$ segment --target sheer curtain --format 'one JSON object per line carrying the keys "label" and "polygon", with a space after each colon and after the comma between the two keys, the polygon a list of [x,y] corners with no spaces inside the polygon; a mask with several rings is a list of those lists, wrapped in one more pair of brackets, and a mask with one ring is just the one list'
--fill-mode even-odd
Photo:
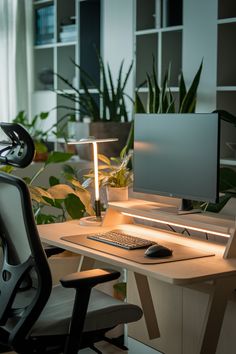
{"label": "sheer curtain", "polygon": [[0,121],[10,121],[15,117],[19,110],[24,110],[29,111],[30,99],[29,100],[31,89],[30,84],[31,80],[30,75],[32,71],[31,68],[31,45],[32,41],[31,20],[32,10],[30,7],[32,2],[28,0],[0,0]]}

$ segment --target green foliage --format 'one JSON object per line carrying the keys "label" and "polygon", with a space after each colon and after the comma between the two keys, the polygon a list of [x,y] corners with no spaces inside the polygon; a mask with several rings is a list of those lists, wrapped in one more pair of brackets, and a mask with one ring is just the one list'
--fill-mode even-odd
{"label": "green foliage", "polygon": [[171,71],[171,67],[170,65],[164,76],[161,88],[158,85],[157,80],[157,76],[155,68],[155,62],[153,59],[152,74],[146,73],[146,82],[148,90],[148,95],[147,104],[145,108],[143,104],[139,95],[138,91],[136,91],[135,96],[135,113],[191,113],[195,112],[197,93],[197,91],[201,75],[203,63],[201,63],[199,68],[188,90],[187,91],[185,81],[184,79],[182,71],[179,76],[179,98],[178,107],[176,107],[175,101],[172,94],[169,83]]}
{"label": "green foliage", "polygon": [[[68,184],[62,184],[58,178],[54,176],[50,176],[49,180],[50,186],[49,188],[45,188],[34,186],[32,184],[51,162],[64,162],[70,158],[71,154],[67,154],[58,152],[51,155],[56,158],[49,158],[41,169],[35,174],[31,180],[28,180],[36,221],[38,224],[64,221],[69,218],[80,218],[86,214],[94,215],[94,211],[91,205],[91,195],[75,178],[70,175],[68,179]],[[56,211],[52,214],[47,214],[43,211],[48,205]],[[68,166],[66,170],[69,170]]]}
{"label": "green foliage", "polygon": [[49,116],[49,112],[42,112],[39,114],[34,116],[32,120],[31,121],[29,120],[25,111],[20,111],[15,118],[14,120],[13,118],[13,123],[22,124],[20,125],[24,126],[29,133],[33,138],[34,140],[38,140],[38,141],[42,140],[46,140],[50,131],[53,127],[50,128],[50,130],[44,131],[42,130],[41,125],[42,121],[46,120]]}
{"label": "green foliage", "polygon": [[186,91],[186,86],[184,80],[183,74],[181,73],[179,80],[179,90],[181,91],[179,97],[179,113],[195,113],[197,95],[197,91],[200,80],[202,69],[203,63],[202,61],[198,70],[188,91]]}
{"label": "green foliage", "polygon": [[49,179],[49,183],[51,187],[55,185],[60,184],[60,180],[56,177],[54,176],[50,176]]}
{"label": "green foliage", "polygon": [[226,204],[231,197],[231,194],[225,194],[225,195],[220,197],[218,203],[208,203],[207,208],[206,206],[206,211],[218,213]]}
{"label": "green foliage", "polygon": [[[114,187],[124,187],[128,186],[132,183],[133,179],[133,172],[129,169],[128,164],[131,158],[131,154],[126,154],[127,146],[121,151],[119,159],[113,157],[109,158],[102,154],[98,154],[98,159],[103,163],[99,165],[99,177],[98,175],[100,186],[104,186],[108,185]],[[94,170],[84,176],[85,178],[83,185],[86,189],[94,180]]]}
{"label": "green foliage", "polygon": [[[79,65],[73,61],[75,68],[79,70],[80,76],[81,87],[83,91],[82,93],[65,78],[58,74],[56,74],[61,81],[66,84],[69,89],[73,91],[73,93],[68,93],[64,90],[57,90],[58,94],[69,101],[73,102],[73,107],[67,106],[58,106],[58,108],[64,108],[79,114],[80,118],[84,115],[89,116],[94,122],[99,121],[107,122],[108,121],[115,121],[119,122],[124,121],[128,121],[128,115],[125,102],[125,88],[132,69],[133,64],[130,65],[123,79],[123,69],[124,61],[122,61],[118,72],[118,76],[116,80],[113,79],[109,64],[105,65],[101,57],[97,53],[98,64],[99,62],[100,76],[101,80],[99,84]],[[91,93],[89,89],[91,86],[95,88],[99,95],[99,102],[94,98],[94,94]]]}
{"label": "green foliage", "polygon": [[214,114],[214,112],[219,113],[220,118],[225,121],[234,125],[235,127],[236,125],[236,116],[235,116],[228,112],[224,110],[216,110],[213,112]]}
{"label": "green foliage", "polygon": [[232,169],[224,167],[220,169],[220,173],[219,188],[220,192],[225,194],[220,196],[219,201],[218,203],[195,202],[193,203],[195,208],[200,208],[205,211],[215,212],[217,213],[221,211],[221,210],[232,196],[236,197],[236,172]]}
{"label": "green foliage", "polygon": [[0,169],[1,172],[10,173],[14,170],[14,167],[12,166],[4,165],[6,166],[1,166]]}
{"label": "green foliage", "polygon": [[[158,86],[157,79],[157,75],[155,67],[155,62],[153,58],[152,74],[146,73],[146,80],[144,84],[146,83],[148,88],[148,96],[146,108],[141,100],[138,90],[135,92],[134,111],[136,113],[192,113],[195,111],[197,95],[197,91],[200,79],[202,68],[203,63],[201,63],[199,68],[190,86],[189,90],[186,89],[186,85],[184,79],[182,71],[179,76],[179,96],[178,107],[176,107],[175,101],[173,95],[169,86],[169,82],[171,71],[171,67],[170,65],[164,76],[163,82],[161,88]],[[134,127],[132,123],[126,145],[128,150],[133,149],[134,131]]]}
{"label": "green foliage", "polygon": [[[37,179],[45,170],[49,164],[67,161],[71,156],[71,154],[59,152],[52,152],[42,167],[34,174],[32,178],[28,177],[24,177],[24,180],[27,184],[31,195],[32,203],[35,219],[37,224],[42,224],[58,222],[62,222],[70,218],[80,218],[85,214],[94,215],[94,211],[91,205],[91,195],[75,178],[75,174],[68,179],[68,185],[62,184],[58,178],[54,176],[49,177],[50,188],[45,188],[37,186]],[[10,166],[1,166],[0,170],[9,173],[13,173],[14,168]],[[70,172],[75,171],[71,167]],[[66,170],[69,170],[68,165]],[[52,210],[46,208],[50,207]]]}
{"label": "green foliage", "polygon": [[45,162],[45,168],[48,164],[55,163],[61,163],[66,161],[70,159],[73,155],[72,153],[67,153],[55,151],[52,151],[48,156],[47,160]]}
{"label": "green foliage", "polygon": [[[224,167],[220,169],[220,179],[219,188],[221,192],[229,192],[229,190],[235,194],[236,194],[236,172],[230,168],[229,168]],[[235,192],[233,192],[234,190]]]}
{"label": "green foliage", "polygon": [[65,199],[65,206],[68,213],[72,219],[79,219],[84,216],[85,212],[85,207],[83,203],[81,202],[80,198],[73,194],[69,194]]}
{"label": "green foliage", "polygon": [[50,112],[42,112],[34,116],[32,120],[29,120],[25,111],[20,111],[14,119],[13,118],[13,123],[21,124],[29,133],[32,137],[34,141],[36,151],[40,153],[44,153],[48,151],[48,149],[45,143],[48,139],[50,134],[56,137],[62,137],[66,138],[64,131],[66,125],[68,120],[70,121],[74,121],[74,116],[70,115],[61,117],[57,122],[51,125],[48,129],[44,130],[42,126],[43,121],[47,120]]}
{"label": "green foliage", "polygon": [[126,298],[127,294],[127,284],[124,282],[120,282],[113,285],[113,286],[115,293],[116,291],[116,296],[119,296],[117,297],[123,300]]}

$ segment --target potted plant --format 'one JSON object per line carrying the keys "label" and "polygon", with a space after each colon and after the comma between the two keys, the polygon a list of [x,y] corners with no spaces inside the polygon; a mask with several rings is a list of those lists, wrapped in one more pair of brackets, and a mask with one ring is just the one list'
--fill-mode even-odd
{"label": "potted plant", "polygon": [[32,137],[34,141],[36,154],[34,160],[37,161],[44,161],[47,159],[48,153],[48,147],[45,142],[47,138],[49,131],[45,132],[41,129],[40,125],[44,120],[48,118],[49,112],[42,112],[34,117],[30,122],[28,118],[25,111],[20,111],[17,115],[13,120],[13,122],[19,124],[23,125]]}
{"label": "potted plant", "polygon": [[[57,222],[62,222],[68,219],[78,219],[86,215],[94,215],[94,211],[91,204],[91,196],[88,190],[84,188],[76,178],[67,178],[67,183],[61,183],[58,177],[50,176],[49,181],[50,188],[40,187],[36,185],[38,176],[46,169],[49,164],[68,161],[67,160],[73,155],[69,153],[55,152],[51,152],[44,164],[31,179],[27,178],[25,179],[28,185],[31,195],[33,207],[37,224]],[[53,213],[44,212],[45,207],[49,207],[55,212]]]}
{"label": "potted plant", "polygon": [[[102,163],[98,166],[99,174],[99,179],[100,187],[106,187],[107,197],[108,201],[121,201],[128,200],[128,187],[132,184],[133,180],[133,173],[128,165],[131,158],[131,153],[127,154],[126,153],[127,148],[125,147],[121,152],[119,157],[113,157],[109,158],[106,156],[98,153],[98,158]],[[85,180],[82,186],[86,188],[94,181],[94,175],[93,171],[92,171],[84,176]]]}
{"label": "potted plant", "polygon": [[[127,73],[123,76],[123,67],[124,63],[122,60],[119,70],[117,80],[113,79],[109,64],[105,65],[101,57],[97,55],[101,79],[99,83],[77,64],[74,61],[75,68],[79,71],[81,86],[81,90],[78,89],[65,78],[57,73],[58,78],[63,81],[71,92],[64,90],[57,90],[57,94],[68,100],[69,103],[73,102],[73,107],[69,105],[57,107],[64,108],[74,112],[78,120],[75,124],[75,137],[78,139],[90,136],[96,136],[96,138],[118,137],[118,142],[105,147],[101,146],[101,153],[105,153],[109,157],[114,156],[118,156],[121,149],[126,143],[131,124],[128,120],[128,114],[125,101],[125,90],[132,68],[132,63],[129,67]],[[91,153],[88,146],[80,147],[78,152],[81,158],[86,159],[91,159]],[[95,89],[95,93],[90,90],[91,86]],[[84,116],[89,121],[85,122]]]}
{"label": "potted plant", "polygon": [[[25,111],[20,111],[17,115],[13,120],[13,122],[19,124],[23,125],[32,137],[34,141],[36,154],[35,154],[34,161],[46,161],[48,157],[48,154],[50,150],[49,136],[53,136],[57,137],[60,136],[64,136],[62,133],[64,130],[63,120],[67,117],[63,117],[57,121],[59,122],[52,124],[48,129],[43,129],[42,126],[44,121],[49,118],[49,112],[42,112],[34,116],[34,117],[30,122]],[[50,144],[53,145],[53,143]]]}
{"label": "potted plant", "polygon": [[[151,74],[147,73],[145,82],[137,89],[135,93],[134,110],[135,113],[194,113],[196,107],[197,91],[201,75],[203,63],[201,63],[197,72],[188,90],[186,87],[185,80],[182,72],[180,73],[179,78],[178,102],[175,101],[174,96],[171,90],[169,83],[171,71],[171,64],[169,67],[164,76],[161,88],[158,84],[155,62],[153,58],[152,72]],[[147,86],[148,91],[147,94],[147,101],[145,105],[142,101],[139,92],[140,88],[144,85]],[[134,130],[133,123],[127,140],[128,149],[133,149]]]}
{"label": "potted plant", "polygon": [[[83,187],[75,177],[66,178],[67,182],[61,183],[58,177],[52,176],[49,177],[49,188],[44,186],[39,186],[37,183],[38,178],[47,168],[51,163],[62,163],[68,161],[73,154],[61,152],[53,151],[48,154],[48,158],[32,177],[23,177],[28,186],[31,196],[33,209],[36,223],[39,224],[43,224],[61,222],[71,219],[78,219],[85,215],[93,215],[95,214],[91,204],[91,196],[89,191]],[[7,173],[14,173],[14,166],[1,166],[0,170]],[[73,167],[65,165],[64,172]]]}

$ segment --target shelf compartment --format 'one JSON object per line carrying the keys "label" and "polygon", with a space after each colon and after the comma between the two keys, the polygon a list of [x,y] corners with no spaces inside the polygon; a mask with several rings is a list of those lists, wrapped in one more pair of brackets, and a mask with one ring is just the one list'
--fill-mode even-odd
{"label": "shelf compartment", "polygon": [[232,91],[218,91],[217,94],[217,109],[225,110],[228,111],[233,114],[236,115],[236,108],[235,104],[236,100],[236,89]]}
{"label": "shelf compartment", "polygon": [[137,14],[137,21],[136,26],[137,30],[142,30],[154,28],[156,27],[156,19],[155,21],[156,15],[155,4],[155,0],[148,0],[150,1],[144,0],[137,0],[136,8]]}
{"label": "shelf compartment", "polygon": [[235,45],[236,31],[236,23],[227,23],[218,25],[218,60],[217,83],[218,86],[236,86],[236,68],[235,64],[236,60],[236,52],[232,49]]}
{"label": "shelf compartment", "polygon": [[65,1],[63,0],[58,0],[57,3],[57,23],[56,34],[57,42],[66,43],[67,41],[71,42],[75,42],[77,37],[78,31],[77,27],[75,23],[76,22],[75,11],[75,0],[67,0],[66,3],[66,7],[65,5]]}
{"label": "shelf compartment", "polygon": [[171,64],[171,68],[170,85],[173,86],[178,86],[178,78],[180,71],[182,67],[182,31],[174,31],[168,32],[170,31],[162,33],[162,69],[162,82],[166,72],[168,69],[169,64]]}
{"label": "shelf compartment", "polygon": [[36,91],[39,90],[51,90],[54,88],[53,61],[53,48],[48,48],[37,51],[37,55],[34,56],[34,66],[35,70],[34,81],[34,87]]}
{"label": "shelf compartment", "polygon": [[55,42],[54,30],[55,12],[55,7],[53,3],[54,2],[48,2],[46,3],[41,3],[41,5],[40,6],[36,6],[34,12],[35,23],[34,34],[34,43],[38,46],[50,44]]}
{"label": "shelf compartment", "polygon": [[176,1],[170,0],[163,0],[162,5],[162,27],[167,27],[178,26],[182,25],[183,21],[183,0],[174,0]]}
{"label": "shelf compartment", "polygon": [[[80,44],[79,59],[81,68],[87,72],[92,77],[95,82],[97,86],[99,86],[100,80],[100,73],[98,60],[96,52],[100,53],[100,27],[101,7],[100,0],[92,0],[88,1],[84,1],[80,2],[80,14],[79,18],[80,30]],[[95,88],[92,84],[87,82],[89,88]]]}
{"label": "shelf compartment", "polygon": [[[70,116],[76,116],[74,108],[76,107],[76,103],[71,100],[70,100],[59,95],[57,95],[57,122],[59,122],[58,126],[58,130],[59,130],[63,131],[67,136],[68,130],[67,132],[68,127],[67,123],[69,119]],[[71,94],[72,96],[74,95],[72,94]]]}
{"label": "shelf compartment", "polygon": [[218,3],[218,18],[221,19],[236,17],[236,4],[235,0],[219,0]]}
{"label": "shelf compartment", "polygon": [[138,36],[136,39],[136,87],[139,87],[146,79],[146,73],[152,73],[153,58],[154,56],[155,62],[156,64],[157,62],[158,50],[158,34],[153,34]]}
{"label": "shelf compartment", "polygon": [[[65,46],[67,47],[61,46],[63,47],[58,47],[57,52],[58,63],[57,64],[57,73],[69,81],[73,86],[77,87],[76,73],[75,66],[71,60],[75,61],[75,46]],[[71,88],[62,81],[62,80],[58,79],[58,89],[62,90],[63,89],[69,89]]]}

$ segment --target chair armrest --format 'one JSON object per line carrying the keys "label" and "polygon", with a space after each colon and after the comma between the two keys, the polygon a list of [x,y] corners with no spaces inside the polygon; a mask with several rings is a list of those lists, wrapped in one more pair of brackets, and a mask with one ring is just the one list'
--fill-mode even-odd
{"label": "chair armrest", "polygon": [[69,274],[60,279],[60,281],[63,287],[68,288],[77,288],[81,286],[92,288],[93,287],[100,283],[102,283],[113,280],[119,278],[120,274],[118,271],[109,270],[101,269],[94,269],[90,270],[79,272]]}

